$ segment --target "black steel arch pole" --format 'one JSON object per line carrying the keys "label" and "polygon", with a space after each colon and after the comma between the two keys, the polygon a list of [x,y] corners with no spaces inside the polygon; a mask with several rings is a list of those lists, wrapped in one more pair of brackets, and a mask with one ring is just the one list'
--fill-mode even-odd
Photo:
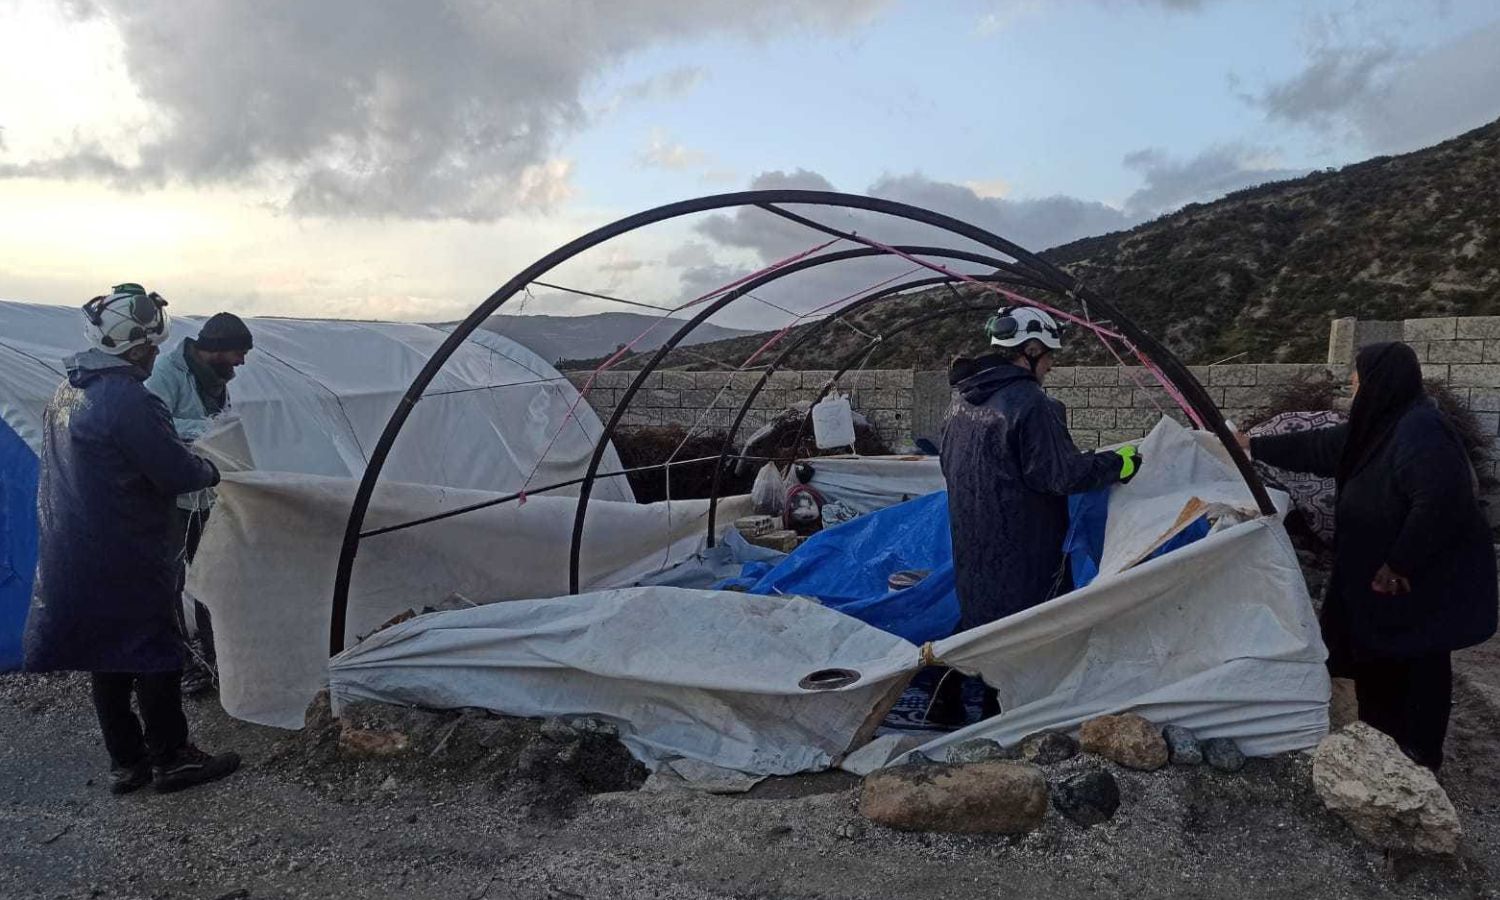
{"label": "black steel arch pole", "polygon": [[[385,426],[367,464],[351,506],[335,578],[330,628],[330,653],[342,651],[347,621],[348,595],[363,522],[378,479],[394,443],[428,385],[462,342],[502,305],[524,287],[564,261],[602,243],[645,226],[687,215],[738,206],[784,204],[838,207],[863,210],[922,223],[968,239],[1013,257],[1025,268],[1059,276],[1072,288],[1074,279],[1024,249],[981,228],[929,210],[883,199],[824,191],[774,190],[740,192],[709,196],[661,206],[615,221],[563,245],[522,270],[476,307],[448,336],[414,379]],[[1212,414],[1206,417],[1238,465],[1265,512],[1273,511],[1263,486],[1223,424],[1216,408],[1191,373],[1158,343],[1145,336],[1108,303],[1089,292],[1080,291],[1080,297],[1111,315],[1117,327],[1152,357],[1195,407],[1201,402]]]}
{"label": "black steel arch pole", "polygon": [[[656,352],[636,376],[616,404],[596,443],[579,493],[570,547],[569,578],[570,594],[580,590],[581,547],[592,485],[610,441],[635,397],[649,377],[679,343],[711,316],[741,297],[775,281],[813,268],[854,259],[890,255],[884,249],[864,247],[831,252],[803,259],[762,275],[745,284],[726,292],[681,326]],[[1003,260],[966,251],[924,246],[901,246],[896,249],[915,256],[934,256],[971,262],[1006,270],[1012,265]]]}
{"label": "black steel arch pole", "polygon": [[[772,376],[788,358],[805,344],[842,318],[889,296],[942,284],[951,284],[959,279],[953,276],[940,276],[904,283],[862,298],[815,323],[805,330],[768,365],[766,370],[747,395],[725,435],[711,485],[707,523],[707,545],[713,547],[716,539],[717,505],[721,495],[723,470],[733,448],[735,439],[749,410]],[[1033,282],[992,275],[972,276],[975,280],[990,283],[1004,283],[1019,287],[1045,287]],[[868,346],[861,352],[870,352]],[[881,335],[881,340],[890,335]]]}

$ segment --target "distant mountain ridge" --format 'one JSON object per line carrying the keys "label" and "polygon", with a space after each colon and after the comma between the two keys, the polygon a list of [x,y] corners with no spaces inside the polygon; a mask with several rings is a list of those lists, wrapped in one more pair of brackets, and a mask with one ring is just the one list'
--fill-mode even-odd
{"label": "distant mountain ridge", "polygon": [[[1332,318],[1395,319],[1431,316],[1500,314],[1500,125],[1498,121],[1432,147],[1238,191],[1212,202],[1194,204],[1133,229],[1074,241],[1042,253],[1119,306],[1188,363],[1205,364],[1242,354],[1247,362],[1317,362],[1325,358],[1329,323]],[[944,369],[954,355],[983,351],[983,313],[962,313],[913,328],[876,348],[863,365]],[[926,310],[959,303],[958,295],[944,289],[879,303],[850,317],[850,322],[866,334],[879,334],[910,318],[915,304]],[[830,328],[787,362],[805,369],[833,369],[863,342],[851,329]],[[765,341],[755,336],[699,346],[696,352],[736,365]],[[1113,362],[1092,340],[1077,334],[1068,354],[1073,362]],[[669,356],[668,366],[703,369],[700,358]]]}
{"label": "distant mountain ridge", "polygon": [[[659,317],[625,312],[610,312],[573,317],[545,315],[496,315],[487,320],[481,327],[514,340],[551,362],[566,359],[604,356],[614,353],[618,347],[637,338],[659,321]],[[734,338],[755,332],[704,324],[683,342],[683,346]],[[685,320],[674,319],[652,331],[636,345],[637,349],[647,351],[658,349]]]}

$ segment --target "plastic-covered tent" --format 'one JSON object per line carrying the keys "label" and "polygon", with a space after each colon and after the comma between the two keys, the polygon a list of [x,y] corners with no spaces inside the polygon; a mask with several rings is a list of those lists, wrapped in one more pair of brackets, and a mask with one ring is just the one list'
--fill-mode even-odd
{"label": "plastic-covered tent", "polygon": [[[415,376],[449,334],[421,324],[249,318],[256,348],[231,385],[232,413],[239,420],[248,453],[259,470],[358,479],[381,432]],[[393,480],[453,489],[509,492],[564,481],[582,474],[602,431],[598,419],[569,382],[541,357],[505,337],[478,330],[459,346],[412,417],[413,428],[393,449],[385,468]],[[62,359],[85,348],[81,316],[77,308],[0,301],[0,671],[18,666],[20,634],[29,601],[36,554],[35,494],[43,410],[64,375]],[[606,500],[634,501],[625,477],[601,479],[594,494]],[[198,331],[202,318],[174,316],[167,353]],[[618,473],[619,458],[608,449],[603,468]]]}
{"label": "plastic-covered tent", "polygon": [[[1004,712],[961,731],[933,738],[920,749],[940,758],[954,742],[984,736],[1008,745],[1040,729],[1072,729],[1095,715],[1134,711],[1160,724],[1180,723],[1203,737],[1232,737],[1248,755],[1266,755],[1313,746],[1326,733],[1329,684],[1318,627],[1294,551],[1278,517],[1260,515],[1246,486],[1211,439],[1164,419],[1142,447],[1154,465],[1112,492],[1097,576],[1088,586],[994,623],[920,646],[810,599],[639,586],[547,600],[521,600],[417,617],[377,632],[334,658],[329,673],[335,706],[364,699],[434,707],[480,706],[515,715],[598,715],[616,721],[628,746],[650,766],[681,758],[756,774],[783,774],[840,765],[858,750],[863,768],[891,761],[870,737],[913,673],[934,662],[981,675],[998,692]],[[406,574],[399,590],[406,601],[441,595],[445,583]],[[1161,556],[1158,550],[1207,517],[1213,524],[1210,534]],[[451,534],[432,538],[456,558],[469,554]]]}

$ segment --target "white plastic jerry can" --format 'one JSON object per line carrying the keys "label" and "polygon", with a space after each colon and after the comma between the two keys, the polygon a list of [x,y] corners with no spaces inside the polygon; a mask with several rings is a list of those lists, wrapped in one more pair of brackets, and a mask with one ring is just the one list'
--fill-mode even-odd
{"label": "white plastic jerry can", "polygon": [[812,412],[812,418],[815,444],[818,449],[830,449],[851,446],[855,443],[855,435],[851,404],[845,395],[830,395],[814,406]]}

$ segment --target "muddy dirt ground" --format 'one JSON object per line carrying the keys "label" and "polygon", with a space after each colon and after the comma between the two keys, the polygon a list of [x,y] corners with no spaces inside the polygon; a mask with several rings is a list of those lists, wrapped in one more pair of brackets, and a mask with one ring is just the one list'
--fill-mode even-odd
{"label": "muddy dirt ground", "polygon": [[[1050,812],[1042,830],[1021,838],[905,834],[869,825],[855,813],[859,781],[842,773],[767,781],[746,797],[634,792],[596,794],[558,810],[491,778],[455,777],[408,762],[327,765],[299,737],[230,720],[211,699],[192,703],[196,739],[207,748],[237,748],[248,763],[228,781],[176,795],[109,796],[102,748],[81,677],[6,676],[0,679],[0,894],[7,898],[797,898],[1132,897],[1500,897],[1500,720],[1483,694],[1500,699],[1500,648],[1490,646],[1466,655],[1444,780],[1467,829],[1463,851],[1455,861],[1394,860],[1363,845],[1311,795],[1306,756],[1253,761],[1238,775],[1188,768],[1145,774],[1116,769],[1125,802],[1113,822],[1085,830]],[[1110,766],[1094,760],[1074,760],[1063,767]]]}

